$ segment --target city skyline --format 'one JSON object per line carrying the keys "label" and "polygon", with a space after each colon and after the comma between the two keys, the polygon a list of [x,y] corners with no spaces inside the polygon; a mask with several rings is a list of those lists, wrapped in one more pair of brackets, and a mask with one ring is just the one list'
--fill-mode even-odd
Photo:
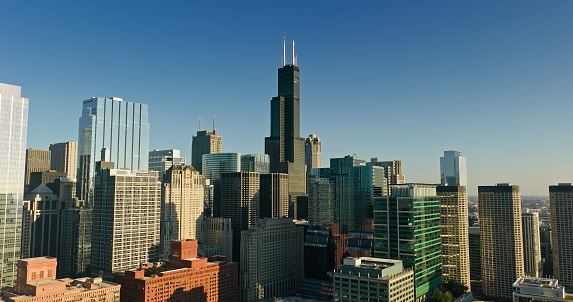
{"label": "city skyline", "polygon": [[[2,63],[3,75],[0,82],[21,86],[30,102],[27,148],[47,149],[52,142],[77,141],[77,121],[81,114],[81,101],[92,97],[119,97],[129,101],[148,105],[151,134],[149,149],[180,149],[185,157],[191,157],[191,137],[198,129],[199,117],[217,116],[217,129],[225,141],[225,151],[246,154],[264,154],[263,138],[269,134],[270,98],[276,94],[276,70],[281,64],[283,34],[296,41],[297,64],[301,69],[301,138],[314,133],[322,139],[322,167],[332,159],[356,153],[361,159],[402,160],[406,182],[440,183],[439,158],[444,150],[460,150],[468,160],[468,195],[477,196],[477,187],[503,182],[519,185],[523,195],[548,195],[548,185],[573,181],[568,172],[573,166],[565,151],[573,149],[573,143],[564,139],[569,128],[567,113],[573,106],[569,99],[573,92],[570,83],[573,78],[572,42],[564,37],[573,29],[573,4],[568,2],[541,3],[508,1],[503,3],[475,2],[460,3],[415,1],[411,3],[369,3],[358,6],[336,3],[301,3],[285,9],[284,13],[297,13],[288,25],[275,22],[277,10],[274,5],[262,2],[248,10],[239,4],[231,3],[223,8],[204,4],[127,5],[106,3],[85,5],[40,2],[32,7],[19,3],[4,3],[9,15],[0,22],[5,38],[21,47],[2,50],[9,59]],[[101,21],[90,23],[84,17],[94,14],[103,16]],[[43,123],[46,116],[53,117],[48,128]]]}

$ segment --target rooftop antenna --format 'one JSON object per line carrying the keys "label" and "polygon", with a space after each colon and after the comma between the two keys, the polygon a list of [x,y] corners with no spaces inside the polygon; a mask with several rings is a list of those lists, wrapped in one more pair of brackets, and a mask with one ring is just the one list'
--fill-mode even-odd
{"label": "rooftop antenna", "polygon": [[217,130],[216,129],[216,118],[214,114],[213,119],[213,131]]}
{"label": "rooftop antenna", "polygon": [[292,64],[295,65],[296,65],[295,60],[295,42],[293,39],[292,48]]}
{"label": "rooftop antenna", "polygon": [[286,35],[283,35],[283,56],[282,58],[283,68],[286,64]]}
{"label": "rooftop antenna", "polygon": [[202,130],[202,118],[200,115],[199,120],[199,130]]}

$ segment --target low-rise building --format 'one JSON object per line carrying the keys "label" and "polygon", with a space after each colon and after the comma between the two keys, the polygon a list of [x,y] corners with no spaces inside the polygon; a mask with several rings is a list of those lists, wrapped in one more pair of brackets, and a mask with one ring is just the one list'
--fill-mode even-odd
{"label": "low-rise building", "polygon": [[513,302],[536,301],[542,302],[547,301],[569,301],[573,300],[573,295],[565,292],[565,287],[559,285],[559,281],[556,279],[530,277],[520,277],[513,285],[514,289],[513,298]]}

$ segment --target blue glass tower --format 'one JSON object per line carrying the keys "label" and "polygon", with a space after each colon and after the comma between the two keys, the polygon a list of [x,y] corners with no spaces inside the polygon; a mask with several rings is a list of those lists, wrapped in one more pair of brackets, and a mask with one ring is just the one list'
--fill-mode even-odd
{"label": "blue glass tower", "polygon": [[93,97],[83,102],[82,115],[79,120],[78,157],[78,198],[92,202],[93,180],[95,173],[95,162],[101,160],[100,156],[102,148],[109,149],[110,158],[105,160],[114,162],[116,169],[143,170],[148,170],[149,139],[148,105],[124,101],[120,98],[113,97],[109,98]]}

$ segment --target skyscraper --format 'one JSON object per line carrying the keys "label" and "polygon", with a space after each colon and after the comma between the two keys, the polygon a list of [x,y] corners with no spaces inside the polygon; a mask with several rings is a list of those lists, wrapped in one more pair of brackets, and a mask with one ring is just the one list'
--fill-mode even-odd
{"label": "skyscraper", "polygon": [[513,291],[513,283],[520,277],[524,275],[524,267],[520,188],[518,186],[505,183],[499,183],[495,186],[478,186],[479,211],[481,266],[482,271],[481,276],[484,295],[494,298],[503,299],[511,299]]}
{"label": "skyscraper", "polygon": [[573,290],[573,218],[573,186],[569,183],[560,183],[557,185],[549,186],[551,218],[551,245],[553,252],[553,261],[555,278],[557,278],[569,291]]}
{"label": "skyscraper", "polygon": [[278,69],[278,96],[271,99],[271,131],[270,136],[265,138],[265,154],[268,154],[270,159],[270,173],[285,173],[289,175],[289,193],[290,199],[289,212],[294,212],[294,203],[297,196],[305,194],[306,190],[306,185],[304,149],[304,140],[300,135],[300,94],[299,90],[300,80],[300,68],[296,65],[294,51],[294,40],[293,43],[293,59],[292,64],[286,64],[286,60],[283,60],[283,67]]}
{"label": "skyscraper", "polygon": [[466,159],[461,152],[457,151],[449,150],[451,151],[444,151],[444,157],[440,157],[441,185],[457,186],[467,186],[467,178]]}
{"label": "skyscraper", "polygon": [[204,196],[205,190],[204,179],[197,170],[191,166],[179,165],[176,164],[170,167],[165,174],[164,181],[162,185],[161,198],[161,252],[164,259],[170,254],[169,250],[172,240],[177,240],[196,239],[197,233],[197,223],[203,214],[204,208]]}
{"label": "skyscraper", "polygon": [[0,288],[13,285],[16,281],[17,269],[17,262],[20,256],[21,228],[22,223],[21,216],[25,175],[25,154],[28,118],[28,98],[21,98],[21,87],[7,84],[0,83],[0,139],[2,146],[0,153],[0,199],[0,245]]}
{"label": "skyscraper", "polygon": [[438,186],[436,190],[440,200],[440,215],[441,237],[442,263],[442,268],[443,282],[454,280],[470,288],[470,269],[468,227],[468,211],[467,190],[465,186]]}
{"label": "skyscraper", "polygon": [[405,176],[402,172],[402,164],[401,160],[383,161],[378,161],[378,158],[371,158],[371,161],[366,163],[367,166],[375,166],[384,168],[384,176],[387,181],[387,194],[390,194],[390,185],[395,184],[405,184]]}
{"label": "skyscraper", "polygon": [[260,174],[260,191],[259,196],[260,202],[259,213],[259,217],[264,218],[273,218],[288,217],[288,175],[280,173],[268,173],[266,174]]}
{"label": "skyscraper", "polygon": [[221,183],[222,173],[239,172],[241,171],[241,153],[214,153],[212,154],[207,154],[203,155],[202,174],[204,177],[209,179],[210,183],[213,187],[213,204],[208,205],[213,208],[214,214],[216,216],[220,216],[221,210]]}
{"label": "skyscraper", "polygon": [[76,178],[77,174],[78,150],[78,142],[69,141],[69,142],[56,143],[50,144],[49,148],[51,155],[50,169],[59,172],[63,172],[67,174],[66,178]]}
{"label": "skyscraper", "polygon": [[386,197],[374,197],[374,257],[379,258],[402,260],[405,267],[414,268],[414,282],[416,299],[420,298],[442,284],[442,272],[440,226],[440,200],[436,193],[436,186],[427,184],[404,184],[400,185],[391,185],[391,195]]}
{"label": "skyscraper", "polygon": [[44,172],[50,170],[51,152],[47,150],[43,150],[39,149],[30,148],[26,149],[25,180],[25,194],[29,194],[34,187],[30,187],[30,177],[31,173],[36,172]]}
{"label": "skyscraper", "polygon": [[197,131],[197,135],[192,137],[192,160],[191,164],[197,171],[202,172],[203,170],[203,155],[208,154],[219,153],[223,153],[222,144],[222,137],[218,135],[217,130],[213,129],[213,131],[201,130]]}
{"label": "skyscraper", "polygon": [[247,154],[245,155],[241,155],[241,172],[248,172],[269,173],[270,169],[269,156],[266,154]]}
{"label": "skyscraper", "polygon": [[335,213],[336,215],[335,205],[332,199],[333,194],[330,182],[330,170],[327,168],[321,168],[317,169],[314,169],[310,172],[308,182],[308,220],[310,226],[319,226],[324,224],[333,223],[335,220]]}
{"label": "skyscraper", "polygon": [[95,162],[100,159],[100,153],[103,148],[108,148],[110,153],[110,161],[114,162],[117,169],[148,170],[149,136],[148,105],[124,101],[120,98],[115,97],[109,98],[93,97],[83,102],[82,115],[79,120],[78,157],[78,197],[91,203],[92,199],[90,194],[93,190],[93,179],[95,175]]}
{"label": "skyscraper", "polygon": [[[179,165],[183,164],[184,165],[186,161],[185,157],[181,157],[180,150],[174,149],[167,150],[154,150],[149,152],[149,163],[148,167],[150,171],[159,171],[159,180],[163,183],[163,177],[167,170],[173,165]],[[202,171],[197,171],[200,173]]]}
{"label": "skyscraper", "polygon": [[523,242],[525,275],[531,277],[542,277],[542,262],[541,258],[539,213],[535,213],[526,211],[522,215]]}
{"label": "skyscraper", "polygon": [[307,171],[316,168],[321,168],[321,142],[319,138],[316,134],[310,134],[305,141],[305,163],[307,167]]}

